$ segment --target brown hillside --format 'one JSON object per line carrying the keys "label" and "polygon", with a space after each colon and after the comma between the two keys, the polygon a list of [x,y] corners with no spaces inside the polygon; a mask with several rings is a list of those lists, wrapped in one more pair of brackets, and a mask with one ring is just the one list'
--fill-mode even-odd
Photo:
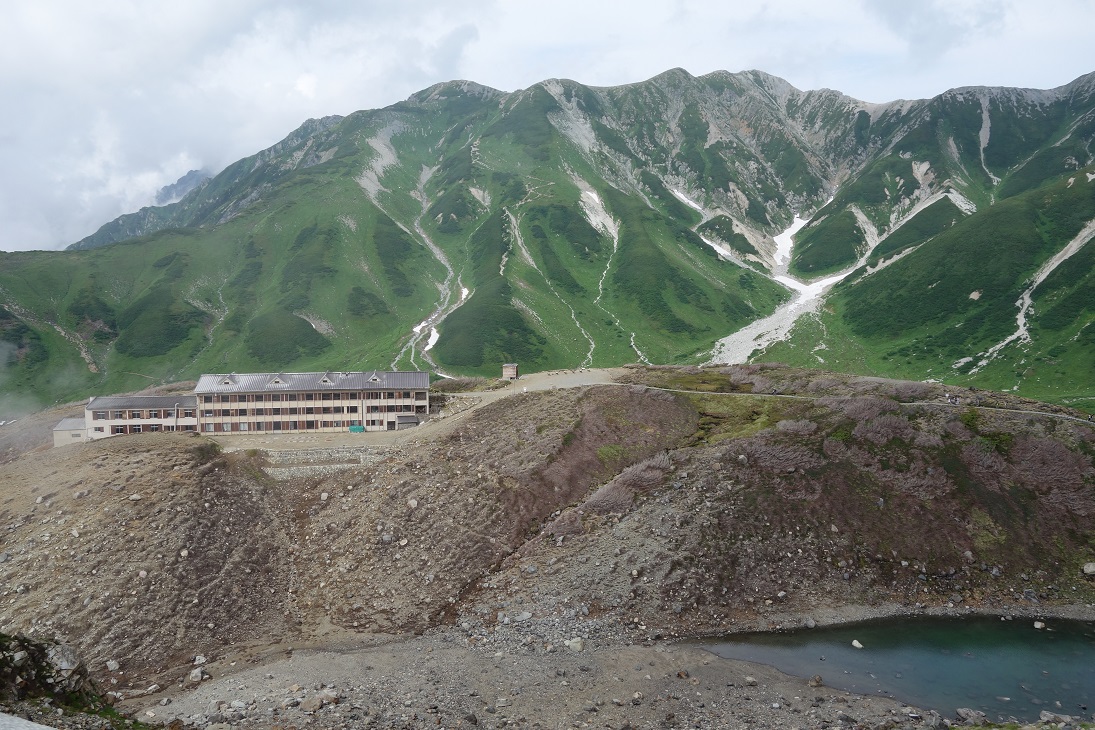
{"label": "brown hillside", "polygon": [[[28,454],[0,467],[0,632],[59,635],[75,644],[98,677],[119,688],[184,679],[193,656],[256,658],[264,646],[333,647],[440,627],[477,646],[513,619],[537,646],[556,646],[575,635],[613,642],[751,628],[816,616],[839,617],[845,605],[968,606],[1004,611],[1094,601],[1095,588],[1080,567],[1095,558],[1095,429],[1065,413],[1035,413],[1035,404],[988,394],[961,393],[995,407],[951,406],[941,386],[852,378],[752,366],[719,370],[632,369],[625,384],[521,392],[484,405],[444,429],[433,423],[399,442],[361,441],[372,463],[319,476],[273,479],[261,452],[223,452],[204,439],[153,433]],[[121,673],[105,671],[109,659],[121,661]]]}

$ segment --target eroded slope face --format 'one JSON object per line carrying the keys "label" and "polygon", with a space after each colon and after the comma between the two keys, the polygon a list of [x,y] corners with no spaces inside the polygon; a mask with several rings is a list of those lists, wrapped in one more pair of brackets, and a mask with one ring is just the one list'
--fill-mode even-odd
{"label": "eroded slope face", "polygon": [[[20,458],[0,468],[4,602],[0,630],[48,632],[73,640],[101,676],[132,682],[181,678],[195,654],[242,660],[292,646],[344,646],[386,635],[456,625],[476,647],[504,625],[528,634],[539,647],[575,637],[669,636],[756,626],[806,615],[837,615],[846,604],[971,605],[1008,611],[1032,597],[1043,602],[1089,602],[1095,589],[1080,568],[1091,559],[1095,437],[1089,425],[1014,396],[748,365],[722,369],[635,369],[628,384],[514,394],[470,413],[433,439],[429,426],[396,446],[368,446],[371,464],[315,478],[270,479],[262,470],[262,454],[217,454],[202,440],[153,435],[120,438]],[[124,661],[125,677],[101,670],[111,658]]]}

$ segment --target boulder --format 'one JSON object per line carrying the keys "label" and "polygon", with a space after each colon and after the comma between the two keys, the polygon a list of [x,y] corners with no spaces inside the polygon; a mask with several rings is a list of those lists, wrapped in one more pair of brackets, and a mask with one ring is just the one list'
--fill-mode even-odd
{"label": "boulder", "polygon": [[1085,576],[1095,576],[1095,562],[1089,562],[1085,563],[1082,569]]}

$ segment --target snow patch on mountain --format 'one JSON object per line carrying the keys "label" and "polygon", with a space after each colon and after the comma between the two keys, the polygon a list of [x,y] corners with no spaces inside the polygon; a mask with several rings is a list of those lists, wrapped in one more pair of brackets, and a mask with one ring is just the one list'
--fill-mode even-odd
{"label": "snow patch on mountain", "polygon": [[779,234],[773,237],[776,244],[774,259],[776,266],[784,268],[790,261],[793,244],[793,236],[798,232],[807,224],[808,220],[801,218],[796,214],[793,219],[792,225]]}
{"label": "snow patch on mountain", "polygon": [[380,181],[387,168],[398,164],[398,154],[391,142],[391,138],[403,128],[401,123],[392,123],[378,131],[375,136],[366,141],[375,152],[376,156],[355,180],[372,201],[376,202],[379,192],[385,189]]}

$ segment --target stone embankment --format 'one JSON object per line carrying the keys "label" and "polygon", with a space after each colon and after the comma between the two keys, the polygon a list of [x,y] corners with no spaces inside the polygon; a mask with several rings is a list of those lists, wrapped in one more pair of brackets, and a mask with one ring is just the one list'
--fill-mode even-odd
{"label": "stone embankment", "polygon": [[346,470],[374,464],[385,458],[386,448],[373,446],[337,446],[294,450],[270,450],[261,452],[265,462],[263,471],[275,479],[286,480],[299,478],[328,477]]}

